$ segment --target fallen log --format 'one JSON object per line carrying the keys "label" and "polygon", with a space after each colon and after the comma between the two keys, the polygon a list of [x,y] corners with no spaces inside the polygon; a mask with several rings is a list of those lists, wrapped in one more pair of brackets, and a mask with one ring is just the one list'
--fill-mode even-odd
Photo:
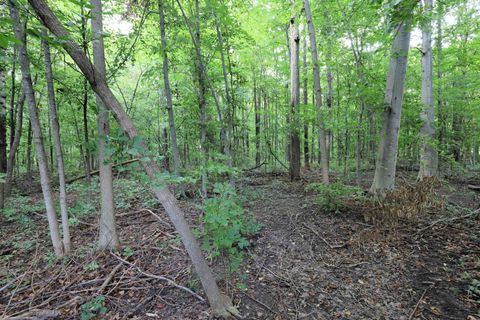
{"label": "fallen log", "polygon": [[480,186],[472,185],[468,185],[468,188],[471,190],[475,191],[480,192]]}

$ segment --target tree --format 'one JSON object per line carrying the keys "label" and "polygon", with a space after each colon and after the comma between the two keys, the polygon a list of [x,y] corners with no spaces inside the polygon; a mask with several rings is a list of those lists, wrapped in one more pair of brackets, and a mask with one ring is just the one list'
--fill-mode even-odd
{"label": "tree", "polygon": [[374,179],[370,191],[376,195],[383,196],[386,190],[394,188],[397,156],[398,140],[401,116],[405,77],[406,73],[410,40],[410,32],[413,8],[409,0],[407,0],[397,5],[394,18],[397,22],[393,32],[395,36],[392,47],[386,85],[383,118],[383,124],[377,154],[376,166]]}
{"label": "tree", "polygon": [[[98,110],[97,122],[98,146],[98,160],[100,184],[100,193],[101,201],[98,245],[99,249],[106,250],[117,248],[120,244],[116,229],[115,209],[114,204],[111,159],[108,155],[108,150],[107,143],[109,132],[109,114],[100,97],[96,94],[96,102]],[[92,11],[91,12],[92,17],[91,21],[93,41],[92,42],[94,65],[104,79],[106,72],[103,35],[103,19],[102,0],[91,0]]]}
{"label": "tree", "polygon": [[25,93],[29,109],[30,120],[32,131],[34,137],[41,184],[46,210],[52,244],[57,257],[63,257],[64,252],[62,243],[60,238],[57,219],[51,191],[47,165],[47,160],[43,143],[43,137],[37,110],[36,102],[30,72],[30,65],[29,58],[27,53],[25,32],[16,7],[17,5],[15,0],[8,0],[11,18],[13,22],[14,33],[16,38],[21,42],[19,45],[19,58],[22,74],[23,89]]}
{"label": "tree", "polygon": [[432,0],[423,0],[424,6],[425,20],[422,26],[422,99],[423,109],[421,112],[420,117],[423,123],[420,133],[421,144],[420,157],[420,161],[419,180],[428,177],[437,176],[438,158],[435,141],[435,133],[434,124],[435,116],[433,90],[432,49],[431,41],[432,35],[431,27],[432,5]]}
{"label": "tree", "polygon": [[168,120],[170,133],[170,137],[172,149],[172,153],[174,162],[174,171],[178,175],[181,168],[181,162],[177,144],[177,137],[176,133],[174,115],[172,99],[169,77],[169,69],[167,53],[167,47],[165,27],[165,20],[164,7],[163,0],[158,0],[158,6],[160,18],[159,26],[160,24],[161,44],[161,48],[163,64],[163,74],[165,94],[167,104]]}
{"label": "tree", "polygon": [[[7,158],[6,123],[7,108],[6,103],[6,69],[4,64],[6,52],[7,51],[0,47],[0,175],[5,175],[7,170]],[[5,196],[4,188],[6,183],[0,182],[0,210],[4,208]],[[4,179],[4,177],[1,178]]]}
{"label": "tree", "polygon": [[323,124],[322,113],[322,95],[320,81],[320,73],[318,59],[317,46],[315,28],[313,24],[309,1],[310,0],[304,0],[305,13],[310,41],[310,46],[312,58],[313,71],[314,87],[315,104],[317,115],[317,122],[319,135],[320,155],[320,159],[322,174],[322,182],[325,184],[329,184],[329,174],[328,151],[326,137],[326,132]]}
{"label": "tree", "polygon": [[290,109],[291,117],[290,142],[290,165],[289,169],[290,173],[290,180],[300,180],[300,141],[298,129],[299,123],[300,84],[299,71],[299,44],[300,40],[298,28],[295,24],[295,17],[290,18],[290,48],[291,52],[290,57],[290,103],[291,111]]}
{"label": "tree", "polygon": [[118,100],[108,86],[106,80],[90,62],[78,44],[71,40],[70,35],[43,0],[29,0],[30,4],[43,24],[57,37],[62,39],[62,45],[80,69],[97,95],[101,98],[105,106],[110,110],[121,127],[130,138],[137,141],[144,155],[140,160],[144,170],[150,179],[153,192],[162,205],[180,236],[197,272],[215,315],[225,317],[239,314],[232,304],[231,299],[221,293],[203,256],[196,238],[194,237],[174,196],[161,178],[159,167],[146,152],[145,144],[139,134],[130,117],[126,114]]}
{"label": "tree", "polygon": [[60,136],[60,128],[57,113],[57,106],[55,98],[55,93],[53,79],[52,65],[47,31],[44,29],[42,33],[42,45],[44,53],[45,72],[47,85],[47,90],[49,110],[49,114],[53,136],[55,151],[57,160],[57,164],[59,183],[59,197],[63,237],[63,244],[64,254],[69,254],[71,249],[70,233],[69,228],[67,202],[66,185],[63,153]]}

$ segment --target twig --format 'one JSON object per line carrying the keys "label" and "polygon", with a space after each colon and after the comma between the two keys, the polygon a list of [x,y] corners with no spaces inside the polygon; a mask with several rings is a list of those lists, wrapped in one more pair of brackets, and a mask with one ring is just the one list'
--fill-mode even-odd
{"label": "twig", "polygon": [[304,226],[311,231],[316,235],[331,249],[336,249],[345,247],[347,244],[348,243],[344,243],[340,245],[331,245],[327,240],[320,236],[320,234],[315,230],[309,226],[305,223],[303,223]]}
{"label": "twig", "polygon": [[411,320],[413,317],[418,308],[426,293],[431,287],[429,287],[425,289],[422,294],[420,298],[417,302],[415,306],[408,319],[409,320]]}
{"label": "twig", "polygon": [[274,314],[278,313],[276,312],[269,307],[269,306],[262,302],[249,295],[244,292],[241,293],[244,295],[248,298],[262,306],[269,311]]}
{"label": "twig", "polygon": [[112,270],[104,281],[101,287],[98,289],[97,294],[101,294],[111,281],[113,278],[116,272],[119,270],[123,263],[121,262]]}
{"label": "twig", "polygon": [[476,209],[478,210],[473,211],[468,214],[451,218],[444,219],[440,219],[435,221],[423,228],[418,230],[418,232],[420,232],[432,227],[437,224],[442,223],[450,222],[463,219],[468,218],[477,214],[480,213],[480,209]]}
{"label": "twig", "polygon": [[28,311],[28,312],[17,316],[4,318],[6,320],[30,320],[49,319],[53,319],[57,318],[61,315],[58,311],[54,310],[33,310],[32,311]]}
{"label": "twig", "polygon": [[135,268],[137,271],[145,276],[156,279],[160,280],[165,281],[170,285],[187,292],[189,293],[204,303],[205,299],[188,288],[180,285],[176,283],[172,280],[169,278],[162,276],[151,274],[142,270],[137,266],[134,264],[127,261],[111,252],[110,252],[114,257],[126,264]]}

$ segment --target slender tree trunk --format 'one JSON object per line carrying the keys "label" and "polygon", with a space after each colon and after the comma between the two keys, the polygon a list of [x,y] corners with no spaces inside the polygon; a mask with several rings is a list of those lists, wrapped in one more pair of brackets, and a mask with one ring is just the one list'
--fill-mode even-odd
{"label": "slender tree trunk", "polygon": [[23,111],[25,99],[25,94],[23,90],[19,100],[17,101],[16,112],[16,123],[13,142],[11,146],[7,162],[7,172],[5,182],[6,180],[5,187],[5,197],[8,197],[10,194],[12,186],[13,170],[15,166],[16,155],[20,142],[23,124]]}
{"label": "slender tree trunk", "polygon": [[[4,64],[1,60],[5,60],[6,54],[6,50],[0,47],[0,113],[0,175],[6,174],[7,168],[7,152],[6,119],[7,112],[6,89],[6,68]],[[5,203],[5,193],[4,191],[5,185],[2,181],[0,184],[0,210],[4,208]]]}
{"label": "slender tree trunk", "polygon": [[[227,124],[227,132],[226,147],[228,151],[226,152],[228,157],[227,159],[227,163],[229,167],[233,167],[233,157],[231,153],[232,145],[233,125],[234,111],[232,97],[230,92],[225,61],[223,47],[223,36],[219,24],[218,19],[219,18],[215,17],[216,21],[216,28],[218,43],[219,43],[222,67],[227,104],[225,112],[226,116]],[[230,184],[234,185],[233,177],[230,178]]]}
{"label": "slender tree trunk", "polygon": [[[91,160],[89,139],[88,116],[88,81],[84,79],[83,88],[83,99],[82,103],[83,119],[83,128],[85,147],[84,159],[85,163],[86,175],[87,180],[90,180],[91,164]],[[84,6],[82,3],[81,8],[81,26],[82,46],[84,54],[87,55],[88,48],[87,33],[87,20]]]}
{"label": "slender tree trunk", "polygon": [[329,184],[329,165],[328,161],[329,155],[326,138],[326,134],[323,123],[321,111],[322,103],[322,97],[320,81],[320,73],[318,59],[317,47],[315,29],[313,24],[309,1],[310,0],[304,0],[304,5],[306,18],[310,40],[310,43],[312,58],[313,69],[315,105],[316,107],[319,136],[320,160],[322,172],[322,182],[325,184]]}
{"label": "slender tree trunk", "polygon": [[15,45],[14,48],[13,53],[13,57],[11,75],[11,85],[10,108],[10,115],[9,113],[10,119],[10,148],[12,147],[16,130],[15,117],[16,107],[15,103],[16,91],[16,69],[17,49],[17,45]]}
{"label": "slender tree trunk", "polygon": [[[111,250],[119,247],[120,243],[117,233],[116,227],[115,210],[113,192],[113,183],[111,159],[108,155],[107,147],[107,143],[109,132],[109,114],[100,97],[96,94],[96,103],[98,111],[97,121],[99,178],[100,182],[100,195],[101,199],[99,229],[98,248],[101,250]],[[92,7],[91,13],[92,39],[92,46],[94,62],[94,66],[100,74],[100,77],[105,78],[106,70],[103,35],[103,19],[102,0],[91,0],[90,4]]]}
{"label": "slender tree trunk", "polygon": [[[30,72],[30,65],[26,47],[26,42],[22,41],[19,45],[19,57],[22,73],[23,88],[28,102],[30,116],[30,120],[34,137],[40,174],[40,180],[44,198],[52,243],[56,256],[60,258],[64,255],[63,246],[60,237],[55,209],[51,191],[47,165],[47,160],[43,143],[42,131],[40,125]],[[14,34],[17,39],[25,39],[25,32],[20,20],[16,6],[16,0],[8,0],[11,18],[14,25]]]}
{"label": "slender tree trunk", "polygon": [[428,177],[437,176],[438,162],[438,157],[436,148],[434,123],[435,117],[433,90],[432,50],[431,41],[432,34],[431,27],[432,0],[423,0],[424,4],[424,11],[427,19],[422,27],[422,100],[423,108],[421,112],[420,117],[423,123],[420,133],[421,142],[419,180]]}
{"label": "slender tree trunk", "polygon": [[255,166],[259,167],[261,162],[260,145],[260,133],[261,135],[260,129],[261,131],[260,124],[260,111],[257,94],[257,93],[256,77],[254,73],[254,94],[253,98],[254,102],[255,120]]}
{"label": "slender tree trunk", "polygon": [[410,32],[412,16],[412,10],[399,7],[399,11],[402,15],[407,14],[406,19],[398,24],[394,30],[395,37],[392,48],[386,87],[385,96],[385,107],[383,115],[383,124],[377,156],[375,175],[370,191],[374,194],[378,195],[382,197],[387,189],[394,189],[399,132],[401,115],[402,103],[404,91],[404,84],[407,66],[409,45],[410,41]]}
{"label": "slender tree trunk", "polygon": [[446,113],[444,109],[443,98],[443,74],[442,70],[443,56],[443,49],[442,45],[443,39],[443,30],[442,26],[443,12],[443,3],[438,0],[437,5],[436,27],[437,33],[436,43],[437,77],[437,95],[436,95],[439,118],[439,130],[438,139],[441,146],[445,145],[446,131]]}
{"label": "slender tree trunk", "polygon": [[[141,163],[146,173],[152,181],[153,191],[155,195],[165,208],[165,210],[180,236],[187,251],[194,265],[213,310],[214,315],[219,316],[227,317],[233,314],[238,315],[238,312],[229,298],[221,293],[214,279],[213,275],[204,258],[197,240],[193,235],[174,196],[166,186],[164,181],[161,180],[160,169],[156,163],[150,158],[142,157]],[[62,45],[67,51],[90,83],[93,89],[100,97],[107,108],[111,110],[115,118],[121,127],[131,139],[140,139],[141,145],[145,146],[138,133],[132,121],[128,116],[113,93],[108,86],[105,79],[91,63],[78,45],[72,41],[69,34],[43,0],[28,0],[32,6],[44,25],[59,38],[63,39]]]}
{"label": "slender tree trunk", "polygon": [[59,184],[59,197],[63,236],[63,242],[64,254],[69,254],[71,249],[70,232],[68,222],[68,215],[66,193],[66,185],[63,153],[60,136],[60,129],[57,114],[57,108],[55,98],[55,92],[53,82],[53,75],[51,61],[50,48],[47,40],[47,31],[43,29],[42,45],[44,52],[45,71],[46,77],[48,98],[49,110],[49,116],[51,123],[51,127],[57,161]]}
{"label": "slender tree trunk", "polygon": [[290,40],[291,44],[290,75],[290,105],[291,109],[290,138],[290,180],[300,180],[300,141],[298,129],[299,125],[299,113],[300,91],[299,64],[299,43],[300,39],[299,35],[298,28],[295,24],[295,17],[292,17],[290,21]]}
{"label": "slender tree trunk", "polygon": [[[307,69],[308,71],[307,64],[307,40],[305,39],[303,43],[303,94],[304,114],[306,119],[308,119],[308,82]],[[309,144],[309,125],[308,120],[305,120],[304,127],[304,158],[305,168],[309,168],[310,163]]]}
{"label": "slender tree trunk", "polygon": [[31,153],[32,145],[32,138],[33,140],[32,133],[32,127],[30,119],[28,123],[29,124],[28,128],[27,137],[27,149],[26,153],[27,161],[27,175],[29,179],[32,179],[32,151]]}
{"label": "slender tree trunk", "polygon": [[167,48],[165,26],[165,20],[163,0],[159,0],[158,5],[160,16],[160,22],[161,44],[162,48],[163,70],[163,74],[165,93],[167,103],[168,119],[170,135],[174,165],[174,172],[178,175],[181,169],[181,161],[178,148],[177,141],[175,125],[172,98],[170,86],[169,75],[169,66],[167,54]]}

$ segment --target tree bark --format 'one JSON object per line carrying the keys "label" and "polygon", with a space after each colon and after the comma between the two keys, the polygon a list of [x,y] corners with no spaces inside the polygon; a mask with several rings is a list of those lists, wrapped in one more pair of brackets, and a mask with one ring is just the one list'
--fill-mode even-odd
{"label": "tree bark", "polygon": [[15,37],[21,41],[19,45],[19,57],[22,73],[23,88],[28,102],[31,126],[34,138],[40,175],[40,180],[43,193],[52,244],[56,255],[59,258],[63,256],[63,246],[60,238],[57,219],[51,191],[48,173],[47,160],[43,143],[43,138],[38,115],[30,72],[30,64],[26,49],[25,32],[18,13],[15,0],[8,0],[11,18],[13,22],[13,26]]}
{"label": "tree bark", "polygon": [[178,148],[177,141],[175,125],[172,98],[170,86],[169,75],[169,64],[167,54],[167,47],[165,27],[165,20],[163,0],[158,0],[158,7],[160,15],[160,22],[161,44],[162,48],[163,70],[164,87],[167,105],[168,119],[172,152],[174,164],[174,172],[178,175],[181,169],[181,161]]}
{"label": "tree bark", "polygon": [[299,128],[299,113],[300,91],[299,66],[299,43],[300,39],[299,35],[298,28],[295,24],[295,16],[290,19],[290,47],[291,53],[290,58],[290,111],[291,115],[290,130],[290,164],[289,168],[290,174],[290,178],[292,181],[300,179],[300,142],[298,126]]}
{"label": "tree bark", "polygon": [[[107,145],[109,130],[109,114],[100,97],[96,94],[96,104],[98,109],[97,124],[98,162],[100,186],[100,197],[101,199],[99,228],[98,247],[101,250],[110,250],[120,247],[120,242],[117,233],[116,227],[115,210],[113,192],[113,184],[111,158],[108,156]],[[102,0],[91,0],[91,8],[92,45],[94,65],[100,74],[102,78],[106,78],[106,70],[103,35],[103,19]]]}
{"label": "tree bark", "polygon": [[309,168],[310,163],[309,144],[309,134],[308,111],[309,113],[308,106],[308,82],[307,69],[308,71],[307,64],[307,41],[308,40],[304,39],[303,46],[303,94],[304,114],[306,119],[304,125],[304,160],[305,168]]}
{"label": "tree bark", "polygon": [[[91,166],[91,159],[89,137],[88,114],[88,81],[84,79],[83,88],[83,99],[82,103],[83,119],[83,129],[85,148],[84,158],[85,164],[85,168],[88,180],[90,180],[89,172],[92,171]],[[84,6],[82,3],[81,8],[81,28],[82,46],[84,54],[87,55],[88,48],[87,33],[87,19]]]}
{"label": "tree bark", "polygon": [[60,136],[60,128],[58,120],[54,86],[53,81],[53,75],[51,61],[50,49],[47,38],[48,37],[46,29],[43,29],[42,36],[42,45],[44,53],[45,71],[47,87],[49,110],[49,115],[50,119],[57,164],[59,183],[59,197],[63,236],[63,244],[64,254],[69,254],[71,250],[71,246],[68,216],[65,173],[63,153]]}
{"label": "tree bark", "polygon": [[[230,299],[221,293],[203,256],[196,238],[194,237],[174,196],[161,178],[161,171],[157,164],[146,154],[140,160],[146,173],[152,181],[152,188],[155,195],[162,204],[180,236],[197,272],[215,315],[227,317],[233,314],[238,315],[238,311],[233,306]],[[54,34],[63,40],[62,45],[72,58],[88,80],[94,90],[102,100],[106,107],[110,110],[121,127],[131,139],[140,139],[141,145],[145,145],[132,121],[126,113],[108,86],[105,79],[90,62],[77,43],[71,40],[69,33],[61,24],[57,18],[43,0],[28,0],[42,22]]]}
{"label": "tree bark", "polygon": [[[0,175],[6,174],[7,168],[7,152],[6,117],[7,113],[6,88],[6,68],[3,62],[0,61]],[[1,182],[0,185],[0,209],[3,209],[5,204],[5,193],[4,191],[5,187],[5,183]],[[2,60],[6,54],[6,50],[0,47],[0,56]]]}
{"label": "tree bark", "polygon": [[320,159],[322,174],[322,182],[325,184],[329,184],[329,165],[328,160],[329,156],[326,138],[326,133],[324,126],[321,112],[322,102],[322,95],[320,81],[320,73],[318,61],[317,45],[316,40],[315,29],[313,24],[309,1],[310,0],[304,0],[304,5],[307,24],[309,34],[313,68],[314,88],[315,103],[317,115],[317,122],[319,135]]}
{"label": "tree bark", "polygon": [[427,20],[422,27],[422,100],[423,108],[421,112],[420,117],[423,123],[420,133],[421,144],[420,157],[420,167],[418,176],[421,180],[426,177],[430,177],[437,176],[438,162],[438,157],[436,148],[434,123],[435,117],[433,90],[432,50],[431,40],[432,36],[431,26],[432,0],[423,0],[425,16]]}
{"label": "tree bark", "polygon": [[385,95],[385,106],[383,114],[383,124],[378,149],[375,174],[373,182],[370,191],[374,194],[383,197],[386,190],[394,188],[399,132],[405,79],[407,66],[409,45],[410,41],[410,31],[412,16],[412,9],[399,7],[397,13],[408,16],[404,20],[398,23],[394,30],[395,36],[391,52]]}
{"label": "tree bark", "polygon": [[5,187],[5,197],[8,197],[10,194],[12,186],[13,170],[15,165],[16,155],[20,142],[22,132],[23,122],[23,113],[25,98],[25,94],[22,88],[22,93],[19,100],[17,101],[16,112],[16,124],[15,128],[14,137],[10,150],[7,162],[7,172],[5,182],[6,180]]}
{"label": "tree bark", "polygon": [[254,72],[254,83],[253,94],[255,118],[255,164],[256,166],[260,166],[261,159],[260,146],[261,125],[260,120],[260,109],[258,101],[258,96],[257,92],[258,90],[256,82],[256,76]]}

